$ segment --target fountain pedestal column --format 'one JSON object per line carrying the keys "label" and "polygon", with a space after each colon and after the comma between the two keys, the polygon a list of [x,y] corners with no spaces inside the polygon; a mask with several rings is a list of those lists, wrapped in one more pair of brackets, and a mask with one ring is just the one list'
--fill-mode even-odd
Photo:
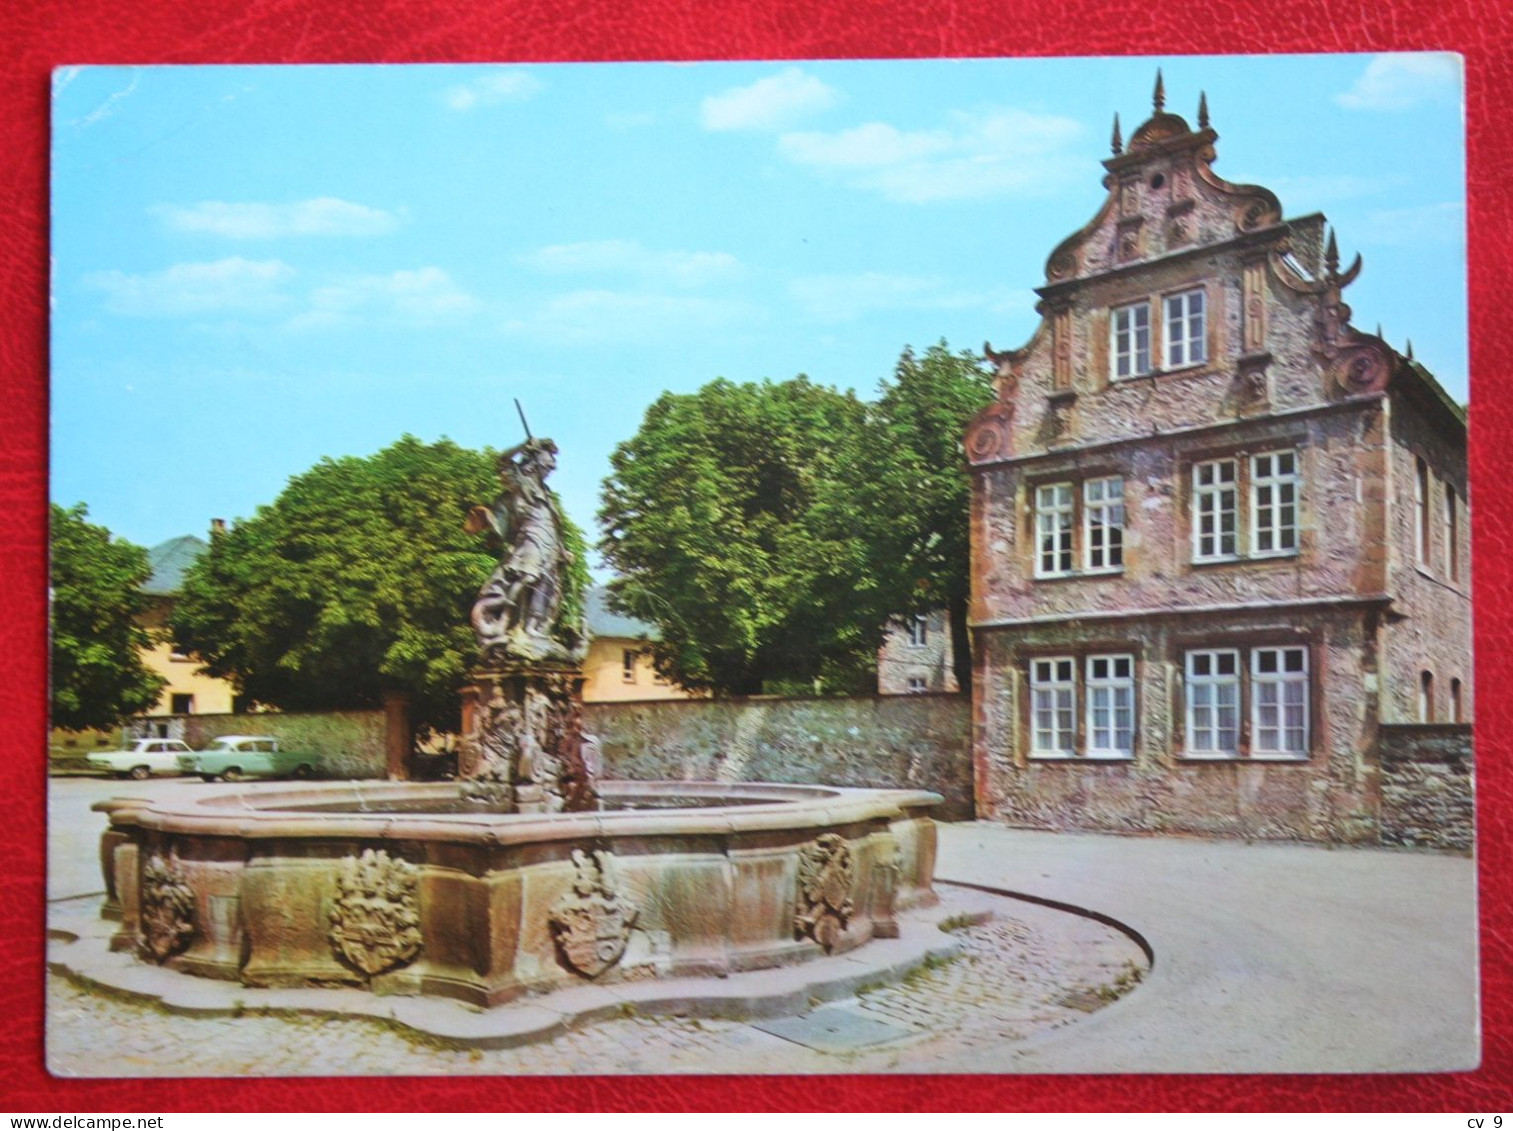
{"label": "fountain pedestal column", "polygon": [[462,691],[463,737],[459,753],[459,776],[465,781],[465,793],[514,812],[536,813],[593,809],[598,804],[582,730],[582,670],[572,666],[527,661],[505,662],[472,672],[471,681]]}

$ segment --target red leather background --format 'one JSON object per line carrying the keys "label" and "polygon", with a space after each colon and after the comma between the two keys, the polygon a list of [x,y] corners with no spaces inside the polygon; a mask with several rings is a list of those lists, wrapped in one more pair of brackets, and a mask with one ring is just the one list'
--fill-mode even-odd
{"label": "red leather background", "polygon": [[[1496,452],[1513,417],[1513,390],[1505,391],[1513,348],[1513,7],[1504,0],[1381,0],[1376,4],[1322,4],[1309,0],[1235,4],[1219,0],[1060,0],[1055,5],[1011,0],[546,0],[89,0],[44,3],[5,4],[0,141],[0,514],[4,568],[0,573],[0,712],[6,808],[0,841],[0,1107],[14,1111],[337,1110],[1100,1110],[1458,1110],[1508,1113],[1513,1100],[1513,979],[1511,975],[1513,776],[1507,764],[1511,659],[1498,648],[1513,620],[1513,565],[1499,554],[1513,539],[1513,481],[1501,480]],[[45,682],[45,515],[47,423],[47,133],[50,67],[80,63],[523,61],[1374,51],[1447,48],[1466,55],[1469,174],[1478,685],[1478,734],[1485,1052],[1480,1072],[1453,1076],[1317,1077],[839,1077],[803,1086],[784,1078],[377,1079],[75,1082],[49,1079],[42,1065]]]}

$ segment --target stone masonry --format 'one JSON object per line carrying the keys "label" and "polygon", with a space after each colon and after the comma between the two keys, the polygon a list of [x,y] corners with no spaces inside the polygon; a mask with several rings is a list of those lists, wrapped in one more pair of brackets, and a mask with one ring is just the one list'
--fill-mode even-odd
{"label": "stone masonry", "polygon": [[[1117,120],[1099,213],[1051,252],[1040,294],[1041,325],[1021,349],[988,353],[998,367],[998,398],[970,424],[965,441],[973,482],[974,769],[979,814],[1026,827],[1187,833],[1332,842],[1408,842],[1463,847],[1470,839],[1469,777],[1402,753],[1386,764],[1384,725],[1469,722],[1473,711],[1465,413],[1411,356],[1354,327],[1341,294],[1362,269],[1359,256],[1345,268],[1321,214],[1287,220],[1269,189],[1226,182],[1213,171],[1216,135],[1201,99],[1196,128],[1166,110],[1159,76],[1153,115],[1123,143]],[[1448,799],[1426,817],[1410,795],[1419,789]]]}

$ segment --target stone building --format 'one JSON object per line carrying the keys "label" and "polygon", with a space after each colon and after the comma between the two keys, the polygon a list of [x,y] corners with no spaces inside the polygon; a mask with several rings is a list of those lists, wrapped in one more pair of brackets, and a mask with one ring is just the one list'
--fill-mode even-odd
{"label": "stone building", "polygon": [[1227,182],[1213,171],[1216,136],[1201,98],[1195,127],[1166,109],[1158,75],[1154,111],[1123,146],[1116,118],[1103,207],[1050,253],[1040,297],[1041,324],[1023,348],[996,353],[998,399],[971,423],[965,441],[973,482],[974,768],[979,814],[1028,826],[1335,841],[1469,845],[1472,680],[1465,412],[1418,362],[1354,326],[1341,294],[1362,268],[1359,256],[1344,270],[1322,214],[1286,220],[1272,191]]}

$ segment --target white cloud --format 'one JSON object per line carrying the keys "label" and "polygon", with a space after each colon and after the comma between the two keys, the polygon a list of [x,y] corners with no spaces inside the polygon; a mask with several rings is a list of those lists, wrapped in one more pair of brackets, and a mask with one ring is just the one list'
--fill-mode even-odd
{"label": "white cloud", "polygon": [[460,321],[472,314],[479,306],[477,300],[460,288],[443,269],[435,267],[423,267],[415,270],[401,270],[386,274],[355,275],[333,281],[311,291],[309,308],[290,321],[289,328],[304,330],[342,327],[376,321],[413,327],[427,327]]}
{"label": "white cloud", "polygon": [[1465,237],[1465,210],[1463,204],[1446,202],[1437,204],[1399,209],[1374,211],[1366,219],[1366,224],[1359,237],[1362,243],[1399,246],[1408,245],[1417,246],[1461,243]]}
{"label": "white cloud", "polygon": [[1460,97],[1462,81],[1461,60],[1457,55],[1446,53],[1380,55],[1373,58],[1351,89],[1336,96],[1336,104],[1351,110],[1395,111],[1409,109],[1422,103]]}
{"label": "white cloud", "polygon": [[263,239],[306,235],[362,236],[382,235],[395,230],[401,218],[394,213],[330,197],[322,197],[288,204],[206,201],[190,206],[162,205],[153,210],[172,231],[213,235],[236,239]]}
{"label": "white cloud", "polygon": [[526,70],[508,69],[493,72],[465,84],[454,85],[443,92],[443,100],[448,107],[458,112],[495,106],[508,102],[526,101],[541,90],[541,82]]}
{"label": "white cloud", "polygon": [[705,98],[701,105],[701,121],[705,129],[714,131],[737,130],[777,130],[787,127],[802,118],[829,108],[839,100],[837,92],[820,80],[795,67],[790,67],[777,74],[763,78],[747,86],[733,88]]}
{"label": "white cloud", "polygon": [[647,249],[633,240],[605,240],[548,246],[521,258],[523,262],[545,271],[560,274],[604,273],[634,276],[646,283],[693,287],[735,277],[740,274],[740,264],[735,257],[723,252],[712,252]]}
{"label": "white cloud", "polygon": [[794,280],[789,286],[789,294],[810,316],[826,321],[849,321],[875,311],[891,310],[952,309],[982,308],[996,312],[1018,309],[1023,302],[1022,295],[996,292],[987,294],[950,287],[943,280],[931,277],[866,272],[809,276]]}
{"label": "white cloud", "polygon": [[549,338],[555,341],[638,342],[687,333],[691,330],[705,331],[747,325],[760,318],[760,312],[746,303],[696,297],[619,292],[604,290],[583,290],[552,297],[535,310],[505,323],[505,330]]}
{"label": "white cloud", "polygon": [[953,112],[947,125],[936,129],[906,131],[878,121],[838,132],[789,132],[778,138],[779,153],[791,161],[897,202],[918,203],[948,199],[968,199],[1016,193],[1035,194],[1051,191],[1081,170],[1068,147],[1081,133],[1081,126],[1070,118],[1011,109],[992,109],[976,113]]}
{"label": "white cloud", "polygon": [[294,269],[279,260],[255,261],[234,257],[213,262],[178,264],[156,273],[132,274],[116,270],[91,273],[84,278],[85,286],[104,292],[106,309],[116,314],[137,317],[167,317],[230,312],[246,313],[280,309],[290,300],[283,286],[295,275]]}

